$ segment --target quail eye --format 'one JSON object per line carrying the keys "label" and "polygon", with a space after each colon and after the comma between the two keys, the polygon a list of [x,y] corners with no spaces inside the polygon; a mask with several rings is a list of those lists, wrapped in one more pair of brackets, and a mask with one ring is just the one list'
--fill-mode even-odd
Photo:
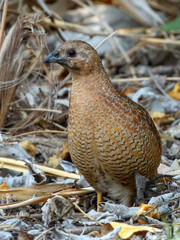
{"label": "quail eye", "polygon": [[73,49],[72,49],[68,51],[68,55],[71,57],[75,57],[76,53],[77,52]]}

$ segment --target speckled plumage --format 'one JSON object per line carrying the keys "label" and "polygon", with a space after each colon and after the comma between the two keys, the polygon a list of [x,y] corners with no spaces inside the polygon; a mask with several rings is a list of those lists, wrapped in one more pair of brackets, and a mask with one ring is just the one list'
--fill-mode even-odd
{"label": "speckled plumage", "polygon": [[[84,42],[80,41],[69,41],[60,46],[60,47],[50,55],[57,58],[48,62],[58,62],[72,73],[72,86],[70,103],[68,125],[68,137],[70,154],[73,162],[89,183],[98,191],[103,193],[107,193],[114,199],[118,199],[126,205],[131,205],[133,197],[135,196],[135,180],[134,175],[136,172],[150,179],[156,176],[161,156],[161,143],[159,134],[151,118],[144,108],[134,102],[124,95],[115,90],[104,69],[101,61],[97,53],[91,46]],[[70,50],[77,52],[72,57],[68,55]]]}

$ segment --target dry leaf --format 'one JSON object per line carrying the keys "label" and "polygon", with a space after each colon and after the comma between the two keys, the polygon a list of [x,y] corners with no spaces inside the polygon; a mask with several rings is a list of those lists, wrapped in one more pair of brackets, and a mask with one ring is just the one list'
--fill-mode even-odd
{"label": "dry leaf", "polygon": [[49,158],[49,160],[47,164],[48,167],[55,168],[55,169],[59,167],[60,165],[59,164],[62,159],[56,155],[55,154],[53,155]]}
{"label": "dry leaf", "polygon": [[177,100],[180,100],[180,83],[176,83],[172,91],[169,91],[168,94],[169,96]]}
{"label": "dry leaf", "polygon": [[18,239],[21,240],[33,240],[34,239],[33,235],[31,235],[24,231],[20,231],[18,235]]}
{"label": "dry leaf", "polygon": [[63,150],[60,154],[62,159],[67,159],[67,158],[69,155],[69,151],[68,142],[64,142]]}
{"label": "dry leaf", "polygon": [[[119,235],[121,239],[128,239],[134,235],[142,235],[143,239],[144,238],[147,232],[155,233],[156,231],[160,232],[163,231],[157,228],[146,226],[134,226],[123,223],[116,222],[112,222],[110,223],[106,223],[104,227],[110,230],[115,229],[115,228],[120,226],[121,228],[120,232],[117,234]],[[105,232],[106,231],[102,232],[105,233]]]}
{"label": "dry leaf", "polygon": [[[158,209],[153,209],[151,204],[146,204],[142,203],[140,206],[140,208],[137,212],[136,215],[138,215],[146,213],[148,210],[148,213],[144,215],[151,217],[151,218],[155,218],[157,219],[159,218],[159,214],[161,214],[156,210]],[[147,223],[142,220],[138,219],[138,222],[141,224],[145,224]],[[150,212],[149,210],[152,208],[152,209]]]}
{"label": "dry leaf", "polygon": [[68,142],[64,142],[63,147],[63,149],[58,151],[57,154],[52,155],[49,159],[49,160],[47,164],[48,167],[55,168],[62,170],[62,167],[60,165],[60,161],[68,158],[69,154],[69,151]]}
{"label": "dry leaf", "polygon": [[158,124],[162,122],[172,121],[175,119],[171,117],[170,117],[167,115],[161,112],[153,112],[150,114],[155,123]]}
{"label": "dry leaf", "polygon": [[0,190],[8,190],[9,188],[7,184],[7,182],[5,182],[0,185]]}
{"label": "dry leaf", "polygon": [[128,89],[124,91],[123,90],[123,94],[127,95],[133,93],[137,92],[133,89],[130,88]]}
{"label": "dry leaf", "polygon": [[158,174],[167,174],[168,170],[169,172],[170,167],[162,163],[161,162],[158,168]]}
{"label": "dry leaf", "polygon": [[36,149],[36,148],[32,143],[27,140],[26,141],[20,142],[19,144],[25,151],[26,149],[26,153],[27,151],[31,156],[35,157]]}

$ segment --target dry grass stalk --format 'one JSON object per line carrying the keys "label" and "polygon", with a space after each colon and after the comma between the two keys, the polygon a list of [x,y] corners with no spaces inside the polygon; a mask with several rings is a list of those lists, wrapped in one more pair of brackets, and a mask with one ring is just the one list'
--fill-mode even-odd
{"label": "dry grass stalk", "polygon": [[163,24],[163,20],[149,5],[148,1],[139,1],[123,0],[113,0],[113,4],[117,6],[124,11],[130,16],[136,20],[137,21],[146,26],[158,26],[159,24]]}
{"label": "dry grass stalk", "polygon": [[[14,170],[23,172],[27,172],[28,170],[27,166],[25,162],[8,158],[6,158],[0,157],[0,161],[1,167]],[[35,164],[33,165],[41,169],[46,174],[52,176],[68,178],[76,179],[80,179],[80,175],[74,173],[70,173],[65,171],[60,170],[48,167],[39,165],[37,164]]]}
{"label": "dry grass stalk", "polygon": [[[8,0],[5,0],[4,3],[3,13],[1,21],[0,30],[0,49],[2,45],[2,44],[4,29],[5,25],[5,21],[7,13],[8,5]],[[1,5],[0,3],[0,9],[1,7],[2,3]]]}
{"label": "dry grass stalk", "polygon": [[74,32],[81,33],[91,36],[98,35],[107,36],[110,34],[107,32],[103,31],[93,30],[93,28],[87,27],[79,24],[75,24],[70,22],[61,21],[55,18],[53,24],[49,18],[47,18],[42,20],[42,25],[47,26],[53,27],[56,28],[61,28],[62,30],[66,30]]}
{"label": "dry grass stalk", "polygon": [[[36,191],[39,186],[35,186],[20,188],[15,188],[7,190],[1,190],[0,193],[1,194],[5,193],[4,194],[8,193],[11,194],[19,199],[16,195],[18,195],[18,192],[22,197],[23,193],[25,195],[20,199],[26,198],[24,191],[25,193],[26,191],[27,199],[20,202],[8,203],[4,204],[0,204],[0,209],[13,209],[29,205],[41,203],[45,202],[49,199],[54,197],[56,195],[62,196],[62,197],[66,198],[70,196],[79,195],[80,195],[93,192],[95,191],[91,188],[87,189],[68,189],[66,193],[66,190],[59,191],[58,193],[53,193],[54,190],[52,185],[52,190],[51,192],[49,187],[46,187],[49,185],[42,185],[42,188],[48,188],[49,192],[44,190],[44,193],[42,194],[39,191],[38,194],[40,193],[40,196],[36,197],[32,196],[34,197],[28,198],[32,193]],[[88,215],[83,211],[81,209],[81,211],[84,215]],[[97,221],[93,219],[88,216],[92,221]],[[80,208],[77,204],[77,207],[80,211]],[[59,188],[61,188],[61,186],[59,183]],[[30,189],[30,193],[29,191]],[[27,193],[28,191],[28,195]]]}
{"label": "dry grass stalk", "polygon": [[62,134],[66,136],[68,133],[68,132],[57,130],[46,130],[42,129],[44,130],[39,130],[28,132],[23,133],[13,136],[13,138],[22,137],[23,136],[35,134],[40,134],[38,133],[42,134],[49,133],[50,134],[54,133],[58,133],[59,135]]}
{"label": "dry grass stalk", "polygon": [[[26,14],[24,8],[22,12],[16,22],[9,31],[5,37],[2,46],[0,53],[0,116],[1,114],[0,122],[0,128],[4,127],[7,113],[9,108],[9,104],[13,101],[17,87],[30,76],[33,72],[42,54],[45,33],[43,28],[38,22],[41,16],[40,11],[33,14]],[[32,56],[31,51],[27,50],[27,44],[30,40],[32,45],[33,43],[38,50],[38,54],[36,57]]]}
{"label": "dry grass stalk", "polygon": [[[132,78],[123,78],[111,79],[111,81],[115,83],[126,82],[141,81],[149,81],[152,79],[149,77],[144,77],[134,78],[130,77]],[[180,77],[166,77],[166,80],[169,81],[180,81]]]}

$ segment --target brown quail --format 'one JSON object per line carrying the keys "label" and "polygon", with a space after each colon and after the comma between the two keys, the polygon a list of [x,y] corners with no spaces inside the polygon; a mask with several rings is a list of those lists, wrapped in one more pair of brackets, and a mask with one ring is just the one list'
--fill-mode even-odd
{"label": "brown quail", "polygon": [[85,42],[78,40],[67,41],[45,58],[45,63],[50,63],[55,62],[61,65],[69,71],[72,75],[72,86],[70,102],[68,125],[68,137],[70,154],[73,162],[89,183],[99,192],[104,193],[108,193],[111,198],[120,200],[124,205],[131,205],[136,192],[135,175],[137,173],[149,179],[155,178],[161,157],[161,142],[159,134],[150,116],[144,108],[130,99],[126,95],[122,94],[115,90],[109,78],[95,49]]}

